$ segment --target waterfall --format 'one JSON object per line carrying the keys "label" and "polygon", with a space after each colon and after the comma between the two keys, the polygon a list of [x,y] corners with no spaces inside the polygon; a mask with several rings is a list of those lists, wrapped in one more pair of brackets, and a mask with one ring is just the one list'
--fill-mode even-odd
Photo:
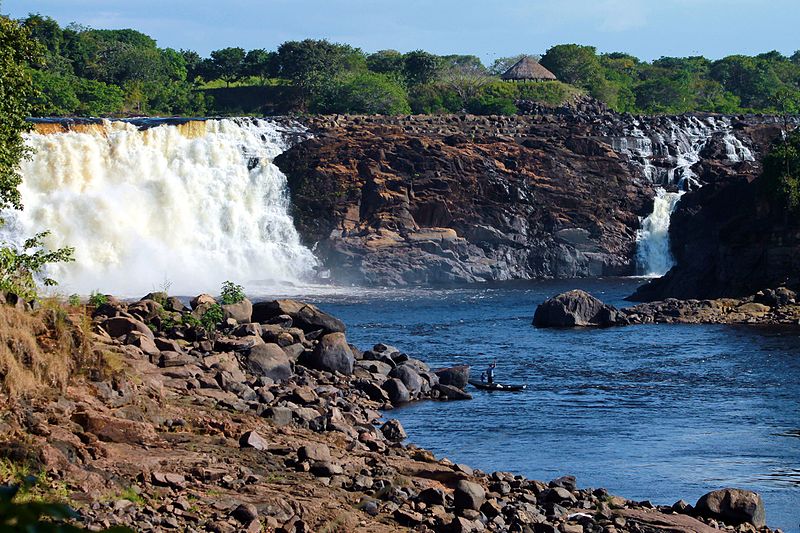
{"label": "waterfall", "polygon": [[94,289],[133,297],[169,284],[172,293],[185,294],[216,290],[224,279],[246,284],[299,282],[318,264],[311,251],[302,245],[290,214],[285,177],[271,160],[288,147],[279,125],[268,120],[226,119],[179,125],[164,124],[141,130],[125,121],[110,121],[49,134],[31,133],[25,138],[35,155],[21,165],[23,212],[5,212],[6,224],[0,231],[0,239],[20,245],[24,238],[44,229],[53,231],[47,242],[49,247],[74,246],[76,262],[55,266],[49,273],[60,282],[59,292],[87,294]]}
{"label": "waterfall", "polygon": [[637,230],[636,238],[637,246],[637,268],[639,273],[651,277],[658,277],[663,275],[675,264],[670,249],[669,233],[670,219],[683,193],[668,192],[662,188],[658,188],[654,200],[653,212],[643,220],[641,229]]}

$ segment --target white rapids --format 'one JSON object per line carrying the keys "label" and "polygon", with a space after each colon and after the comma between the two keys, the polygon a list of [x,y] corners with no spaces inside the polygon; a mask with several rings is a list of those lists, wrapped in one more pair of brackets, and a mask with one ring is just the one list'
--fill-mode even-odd
{"label": "white rapids", "polygon": [[21,164],[23,212],[5,212],[6,222],[0,238],[18,245],[34,233],[47,229],[53,231],[47,242],[49,247],[74,246],[76,262],[53,267],[49,273],[61,283],[58,292],[86,294],[95,289],[133,297],[168,285],[173,293],[186,294],[217,289],[222,281],[282,285],[300,282],[318,265],[312,252],[302,245],[290,215],[286,179],[272,160],[288,147],[278,125],[266,120],[224,119],[194,123],[192,128],[173,125],[161,125],[143,130],[123,121],[106,121],[94,127],[47,134],[29,133],[26,142],[34,151],[33,157]]}
{"label": "white rapids", "polygon": [[653,212],[642,221],[642,226],[636,233],[637,251],[637,269],[639,273],[648,277],[658,277],[664,275],[675,263],[670,249],[669,230],[671,216],[684,192],[668,192],[662,188],[658,188],[654,200]]}

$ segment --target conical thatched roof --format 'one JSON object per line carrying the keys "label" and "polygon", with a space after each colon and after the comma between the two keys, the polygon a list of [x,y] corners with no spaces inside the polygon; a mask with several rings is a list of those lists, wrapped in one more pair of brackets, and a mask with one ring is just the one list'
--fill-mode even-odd
{"label": "conical thatched roof", "polygon": [[532,58],[526,55],[505,72],[501,77],[504,80],[557,80],[555,75]]}

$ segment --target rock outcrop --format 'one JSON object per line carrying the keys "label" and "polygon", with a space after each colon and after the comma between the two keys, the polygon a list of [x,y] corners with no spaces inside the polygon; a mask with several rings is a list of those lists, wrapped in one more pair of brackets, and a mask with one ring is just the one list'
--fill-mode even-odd
{"label": "rock outcrop", "polygon": [[558,295],[545,301],[537,307],[532,322],[534,326],[542,328],[554,327],[559,328],[597,326],[604,327],[615,325],[619,314],[616,308],[606,304],[584,291],[575,289]]}

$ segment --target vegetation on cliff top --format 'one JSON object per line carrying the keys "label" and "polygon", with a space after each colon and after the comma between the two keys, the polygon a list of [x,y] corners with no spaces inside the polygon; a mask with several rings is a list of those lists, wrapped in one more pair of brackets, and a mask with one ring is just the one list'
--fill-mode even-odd
{"label": "vegetation on cliff top", "polygon": [[618,111],[637,113],[679,113],[697,111],[732,113],[780,111],[779,93],[800,97],[800,51],[789,57],[774,51],[754,56],[733,55],[715,61],[699,56],[683,58],[664,57],[648,63],[626,53],[598,53],[594,47],[569,44],[551,46],[540,60],[561,82],[501,82],[498,77],[521,56],[500,58],[487,68],[473,55],[436,55],[420,50],[403,53],[388,49],[369,54],[351,46],[312,39],[285,42],[274,51],[233,47],[215,50],[205,59],[194,51],[159,48],[153,38],[134,30],[98,30],[72,24],[63,28],[50,17],[34,14],[21,21],[46,51],[42,59],[31,64],[31,75],[42,92],[36,97],[39,115],[177,114],[182,115],[303,112],[389,114],[470,112],[480,114],[515,114],[517,100],[529,100],[557,106],[579,93],[589,94]]}

